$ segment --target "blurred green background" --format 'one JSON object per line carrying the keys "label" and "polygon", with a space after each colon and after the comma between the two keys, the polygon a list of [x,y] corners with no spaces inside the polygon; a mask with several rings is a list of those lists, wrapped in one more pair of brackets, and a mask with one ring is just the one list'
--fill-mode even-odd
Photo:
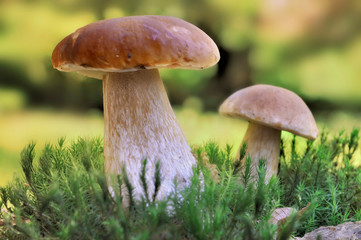
{"label": "blurred green background", "polygon": [[221,51],[221,60],[217,66],[203,71],[177,70],[162,70],[161,73],[180,124],[190,144],[199,144],[213,139],[223,145],[227,143],[239,145],[247,126],[245,121],[223,118],[216,111],[221,102],[232,93],[247,86],[258,83],[265,83],[285,87],[299,94],[306,102],[313,112],[320,128],[326,127],[332,132],[361,125],[361,1],[357,0],[304,0],[300,1],[278,0],[250,1],[228,0],[192,0],[174,1],[170,0],[134,1],[98,0],[1,0],[0,8],[0,185],[4,185],[19,169],[19,158],[22,147],[34,140],[39,151],[46,142],[54,142],[64,135],[70,141],[79,137],[102,136],[103,132],[101,81],[82,77],[76,74],[59,72],[53,69],[51,63],[51,53],[57,43],[77,28],[100,19],[144,14],[169,15],[181,18],[198,26],[214,39]]}

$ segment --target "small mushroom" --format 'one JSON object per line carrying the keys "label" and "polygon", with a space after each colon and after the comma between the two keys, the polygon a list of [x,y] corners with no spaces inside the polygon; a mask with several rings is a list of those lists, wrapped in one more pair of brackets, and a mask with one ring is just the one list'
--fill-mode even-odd
{"label": "small mushroom", "polygon": [[[174,179],[177,179],[178,187],[182,188],[189,184],[192,173],[192,169],[196,161],[177,121],[158,71],[159,68],[205,69],[217,63],[220,57],[217,46],[208,35],[195,26],[178,18],[163,16],[132,16],[105,20],[93,23],[79,29],[62,40],[53,51],[52,58],[53,67],[61,71],[73,71],[86,76],[103,80],[103,94],[105,129],[104,134],[104,142],[105,172],[109,174],[121,174],[124,166],[130,182],[134,188],[134,197],[138,199],[146,194],[150,197],[154,194],[154,177],[156,162],[160,161],[161,173],[161,185],[158,192],[157,199],[163,199],[174,190]],[[146,157],[147,161],[146,179],[148,186],[148,193],[144,193],[140,177],[142,162]]]}
{"label": "small mushroom", "polygon": [[[315,120],[311,112],[305,103],[299,96],[292,92],[283,88],[267,85],[255,85],[237,91],[224,101],[218,111],[223,115],[231,117],[243,118],[249,121],[249,125],[243,140],[241,147],[245,141],[247,145],[247,156],[251,157],[252,176],[257,178],[257,168],[259,165],[259,160],[262,159],[266,161],[266,183],[273,175],[277,174],[279,162],[281,130],[285,130],[308,139],[313,140],[317,138],[318,130]],[[240,154],[238,150],[237,159],[244,161],[244,159],[240,159]]]}

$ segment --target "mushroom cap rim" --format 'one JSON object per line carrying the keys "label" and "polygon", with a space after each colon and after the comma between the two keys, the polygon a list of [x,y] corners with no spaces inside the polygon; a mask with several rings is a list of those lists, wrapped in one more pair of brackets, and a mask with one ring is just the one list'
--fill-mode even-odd
{"label": "mushroom cap rim", "polygon": [[[113,68],[101,68],[85,67],[70,63],[66,63],[57,67],[52,67],[55,69],[65,72],[90,71],[88,72],[105,72],[103,73],[112,72],[127,72],[144,70],[151,69],[163,69],[161,68],[170,69],[177,69],[196,70],[200,70],[207,69],[204,67],[191,67],[193,66],[185,67],[173,66],[165,64],[164,65],[152,66],[144,66],[136,68],[121,69]],[[209,66],[211,67],[215,66],[213,65],[214,66]]]}
{"label": "mushroom cap rim", "polygon": [[281,127],[281,125],[279,124],[273,124],[275,125],[265,123],[261,121],[250,118],[246,116],[234,113],[233,114],[229,113],[224,113],[220,111],[221,115],[232,118],[237,118],[242,119],[249,122],[260,125],[275,129],[282,131],[286,131],[302,137],[306,138],[310,140],[314,140],[317,138],[318,132],[313,135],[311,135],[303,134],[292,129],[285,127]]}

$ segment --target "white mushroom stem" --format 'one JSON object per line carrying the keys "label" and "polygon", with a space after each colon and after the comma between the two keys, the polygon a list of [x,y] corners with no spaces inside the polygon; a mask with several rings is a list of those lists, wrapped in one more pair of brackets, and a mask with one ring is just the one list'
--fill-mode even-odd
{"label": "white mushroom stem", "polygon": [[[247,131],[245,135],[241,147],[245,141],[247,144],[247,149],[246,156],[249,156],[251,159],[251,174],[257,181],[258,175],[257,169],[259,166],[259,162],[262,158],[262,160],[266,161],[266,174],[265,179],[267,184],[273,175],[277,175],[279,161],[280,147],[280,143],[281,131],[276,129],[250,122]],[[237,159],[239,159],[240,151],[238,151]],[[244,164],[245,158],[241,160]]]}
{"label": "white mushroom stem", "polygon": [[125,72],[109,73],[103,79],[104,118],[105,122],[104,142],[105,172],[109,174],[121,174],[123,166],[134,189],[134,196],[136,200],[144,195],[140,176],[143,160],[147,157],[146,176],[148,187],[148,196],[152,197],[154,193],[154,178],[156,162],[160,161],[161,179],[161,185],[156,199],[163,199],[174,190],[174,179],[177,178],[178,188],[182,188],[189,184],[192,173],[192,168],[196,161],[177,121],[168,99],[165,89],[157,69]]}

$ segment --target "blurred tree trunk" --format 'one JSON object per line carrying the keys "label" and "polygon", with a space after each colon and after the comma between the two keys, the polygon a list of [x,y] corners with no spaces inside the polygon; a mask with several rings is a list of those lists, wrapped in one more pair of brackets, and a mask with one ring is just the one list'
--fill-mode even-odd
{"label": "blurred tree trunk", "polygon": [[93,10],[97,20],[101,20],[105,19],[105,11],[109,5],[110,1],[108,0],[100,0],[102,1],[96,0],[94,3],[95,8],[94,6]]}
{"label": "blurred tree trunk", "polygon": [[204,106],[206,110],[217,110],[220,104],[230,95],[236,91],[242,88],[252,85],[252,81],[251,76],[252,71],[251,66],[249,60],[249,55],[252,48],[248,47],[240,51],[228,51],[221,46],[219,46],[221,57],[218,67],[217,74],[212,78],[210,80],[207,87],[202,92],[200,97],[204,100]]}

